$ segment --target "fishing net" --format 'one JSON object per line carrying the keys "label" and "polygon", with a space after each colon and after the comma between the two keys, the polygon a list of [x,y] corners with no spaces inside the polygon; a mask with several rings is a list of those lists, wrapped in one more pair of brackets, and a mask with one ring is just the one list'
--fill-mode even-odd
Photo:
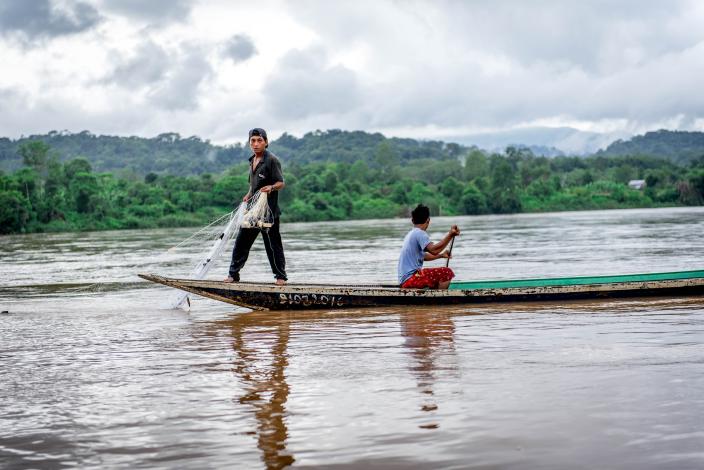
{"label": "fishing net", "polygon": [[246,228],[258,228],[262,229],[269,228],[273,225],[274,218],[267,201],[267,193],[257,192],[245,203],[241,204],[246,206],[241,223],[241,227]]}
{"label": "fishing net", "polygon": [[[190,274],[189,279],[203,279],[215,262],[222,254],[228,242],[232,239],[236,238],[240,228],[258,228],[264,231],[273,225],[273,215],[268,205],[266,193],[257,192],[246,202],[241,203],[236,210],[221,217],[192,235],[168,251],[171,251],[194,240],[210,240],[211,246],[209,250],[200,257],[200,261],[196,264]],[[189,292],[178,291],[169,302],[168,307],[173,309],[190,306]]]}

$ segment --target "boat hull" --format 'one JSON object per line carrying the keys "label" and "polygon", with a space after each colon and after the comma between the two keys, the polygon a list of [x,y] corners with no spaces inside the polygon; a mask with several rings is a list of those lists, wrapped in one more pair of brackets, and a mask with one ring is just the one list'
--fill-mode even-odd
{"label": "boat hull", "polygon": [[492,287],[442,290],[422,289],[400,289],[394,286],[371,285],[338,286],[319,284],[290,284],[283,286],[259,283],[226,283],[215,281],[166,278],[153,274],[139,274],[144,279],[224,302],[253,309],[282,310],[298,310],[319,308],[334,309],[399,305],[445,305],[502,302],[540,302],[585,299],[631,298],[638,297],[677,297],[704,295],[704,271],[691,272],[702,273],[701,277],[649,280],[624,277],[623,281],[568,285],[535,285],[520,287]]}

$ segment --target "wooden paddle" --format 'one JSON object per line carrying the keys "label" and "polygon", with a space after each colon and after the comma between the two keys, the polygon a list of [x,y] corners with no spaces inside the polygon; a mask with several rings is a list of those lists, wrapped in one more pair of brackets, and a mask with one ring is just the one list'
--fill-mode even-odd
{"label": "wooden paddle", "polygon": [[[453,237],[451,241],[450,247],[447,255],[451,255],[453,247],[454,241],[456,237]],[[447,260],[446,261],[446,267],[449,267],[450,257],[448,256]]]}

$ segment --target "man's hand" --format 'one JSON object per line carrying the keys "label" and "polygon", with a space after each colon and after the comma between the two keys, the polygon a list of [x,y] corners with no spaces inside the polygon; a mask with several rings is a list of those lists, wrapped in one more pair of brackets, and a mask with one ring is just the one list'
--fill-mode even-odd
{"label": "man's hand", "polygon": [[449,233],[450,236],[454,238],[455,237],[459,235],[460,235],[460,230],[457,225],[453,225],[450,230]]}
{"label": "man's hand", "polygon": [[446,250],[442,252],[439,257],[441,258],[445,258],[450,259],[451,257],[450,251]]}
{"label": "man's hand", "polygon": [[248,192],[242,199],[243,202],[248,202],[248,201],[250,198],[250,196]]}
{"label": "man's hand", "polygon": [[261,188],[260,191],[264,193],[269,193],[273,191],[273,185],[269,185]]}

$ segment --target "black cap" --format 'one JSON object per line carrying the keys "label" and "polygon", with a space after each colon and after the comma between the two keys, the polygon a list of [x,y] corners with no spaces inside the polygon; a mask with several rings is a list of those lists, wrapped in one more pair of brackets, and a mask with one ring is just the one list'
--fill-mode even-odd
{"label": "black cap", "polygon": [[259,136],[263,138],[267,143],[268,141],[267,134],[265,130],[261,128],[254,128],[249,131],[249,137],[247,138],[251,139],[252,136]]}

